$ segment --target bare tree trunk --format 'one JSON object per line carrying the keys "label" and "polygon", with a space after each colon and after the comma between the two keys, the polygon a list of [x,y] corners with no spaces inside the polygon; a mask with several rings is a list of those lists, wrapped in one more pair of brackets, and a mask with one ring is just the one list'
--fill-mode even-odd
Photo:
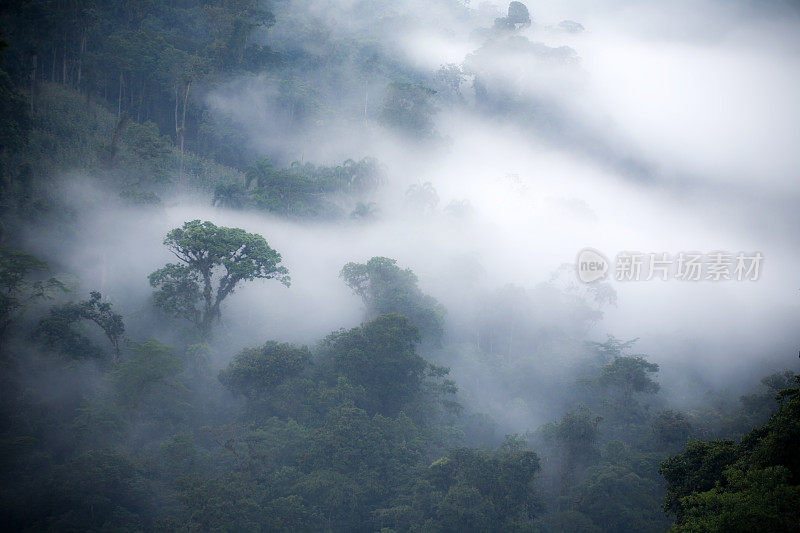
{"label": "bare tree trunk", "polygon": [[188,96],[192,81],[187,80],[183,96],[183,105],[181,121],[179,132],[179,148],[180,152],[179,173],[179,188],[182,193],[183,186],[184,155],[185,128],[186,112],[187,110]]}
{"label": "bare tree trunk", "polygon": [[118,101],[118,118],[121,116],[122,108],[121,109],[122,104],[124,85],[124,79],[123,74],[121,71],[119,77]]}
{"label": "bare tree trunk", "polygon": [[65,29],[64,33],[63,44],[62,67],[62,84],[66,86],[67,80],[67,33]]}
{"label": "bare tree trunk", "polygon": [[137,109],[137,122],[141,121],[141,114],[144,103],[145,82],[145,78],[143,76],[141,80],[141,85],[139,99],[139,105]]}
{"label": "bare tree trunk", "polygon": [[38,60],[38,56],[35,52],[32,56],[32,70],[31,75],[30,98],[30,111],[32,115],[34,111],[34,102],[37,74]]}
{"label": "bare tree trunk", "polygon": [[124,132],[129,118],[126,112],[123,112],[119,118],[112,135],[109,154],[109,158],[107,162],[108,166],[114,166],[116,162],[117,145],[121,136]]}
{"label": "bare tree trunk", "polygon": [[207,341],[210,336],[211,325],[214,317],[213,310],[213,292],[212,279],[210,270],[204,270],[202,273],[204,280],[203,299],[204,297],[204,309],[201,317],[200,318],[201,322],[199,326],[201,337],[204,342]]}
{"label": "bare tree trunk", "polygon": [[179,138],[180,134],[178,117],[179,113],[179,91],[177,83],[175,86],[175,100],[174,117],[176,137],[176,144],[179,143]]}
{"label": "bare tree trunk", "polygon": [[82,59],[86,49],[87,33],[85,26],[82,31],[81,39],[80,44],[80,50],[77,63],[77,88],[80,92],[80,87],[82,76]]}

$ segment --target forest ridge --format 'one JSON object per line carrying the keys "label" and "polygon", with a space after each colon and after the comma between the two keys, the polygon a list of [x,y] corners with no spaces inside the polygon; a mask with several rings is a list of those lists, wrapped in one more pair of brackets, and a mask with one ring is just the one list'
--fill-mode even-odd
{"label": "forest ridge", "polygon": [[[765,362],[760,376],[720,384],[702,380],[702,367],[639,352],[643,339],[614,337],[602,321],[619,301],[613,283],[578,284],[569,266],[553,268],[547,279],[526,287],[510,282],[491,285],[477,250],[455,256],[448,269],[418,255],[386,256],[387,245],[426,231],[444,241],[460,231],[479,234],[480,208],[470,200],[470,186],[437,185],[424,176],[398,181],[460,145],[445,117],[518,127],[532,138],[549,131],[548,150],[575,143],[579,153],[631,179],[651,172],[643,161],[609,154],[593,132],[566,128],[573,119],[552,96],[526,97],[528,77],[573,76],[580,63],[579,51],[556,40],[586,31],[580,21],[540,22],[533,2],[475,6],[456,0],[431,2],[248,0],[102,1],[32,0],[4,2],[0,17],[0,519],[9,531],[279,531],[794,532],[800,527],[800,378],[795,354],[781,355],[781,372]],[[400,45],[424,29],[466,34],[472,48],[463,61],[427,67]],[[517,174],[483,180],[523,198],[528,187]],[[557,200],[581,216],[594,217],[585,203]],[[532,71],[520,73],[505,64],[522,58]],[[319,255],[297,253],[323,245]],[[307,332],[337,324],[313,338]],[[549,45],[530,37],[555,36]]]}

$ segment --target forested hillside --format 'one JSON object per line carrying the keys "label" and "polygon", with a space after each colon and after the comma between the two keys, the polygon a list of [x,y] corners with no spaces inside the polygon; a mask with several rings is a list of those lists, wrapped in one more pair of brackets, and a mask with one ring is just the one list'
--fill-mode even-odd
{"label": "forested hillside", "polygon": [[[524,531],[536,532],[797,531],[800,526],[800,378],[795,346],[797,309],[770,290],[797,291],[778,265],[771,285],[744,282],[735,296],[696,285],[698,297],[680,289],[634,296],[613,279],[580,284],[571,263],[578,248],[613,233],[622,246],[649,246],[650,221],[601,226],[601,218],[653,200],[655,219],[680,207],[714,217],[715,225],[689,228],[681,237],[721,232],[680,246],[750,246],[758,235],[737,240],[723,231],[727,209],[683,193],[694,172],[714,174],[713,161],[676,171],[598,112],[581,54],[593,44],[580,21],[540,18],[535,4],[455,1],[138,0],[120,1],[25,0],[3,2],[0,13],[0,521],[8,531]],[[794,213],[784,220],[763,219],[771,248],[793,250]],[[774,184],[776,199],[758,196],[773,216],[782,216],[789,193]],[[741,322],[727,324],[699,301],[734,309]],[[705,322],[685,318],[692,301]],[[637,197],[652,185],[654,197]]]}

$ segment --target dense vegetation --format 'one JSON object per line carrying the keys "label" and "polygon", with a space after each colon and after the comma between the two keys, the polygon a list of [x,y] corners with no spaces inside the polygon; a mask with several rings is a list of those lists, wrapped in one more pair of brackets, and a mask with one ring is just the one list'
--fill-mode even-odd
{"label": "dense vegetation", "polygon": [[[342,282],[363,300],[364,323],[334,331],[308,346],[272,340],[236,352],[216,335],[232,296],[264,280],[290,287],[290,269],[265,236],[203,220],[188,220],[148,247],[164,247],[177,258],[139,281],[151,287],[144,310],[107,298],[93,279],[69,280],[68,263],[55,251],[40,258],[28,251],[39,234],[56,241],[79,232],[79,209],[133,208],[145,218],[167,202],[196,201],[237,212],[255,212],[291,223],[369,223],[379,216],[371,195],[385,183],[384,168],[370,156],[327,165],[287,160],[288,151],[254,152],[231,117],[212,111],[203,96],[233,76],[264,77],[277,86],[286,131],[301,132],[309,121],[366,120],[417,142],[439,143],[434,118],[439,105],[459,105],[466,72],[454,64],[426,74],[407,66],[374,39],[382,30],[407,19],[387,2],[366,2],[378,26],[359,29],[361,37],[315,34],[316,16],[286,2],[207,0],[103,2],[33,0],[5,2],[0,10],[3,45],[0,78],[0,452],[0,520],[8,530],[103,531],[666,531],[795,531],[800,523],[800,383],[791,371],[766,376],[756,389],[738,399],[712,390],[705,405],[689,410],[673,405],[657,379],[662,366],[633,351],[636,341],[587,342],[586,332],[615,296],[604,284],[581,296],[550,281],[527,291],[510,285],[479,297],[476,313],[447,308],[424,290],[416,273],[391,257],[356,258],[337,268]],[[574,53],[530,42],[514,33],[532,22],[524,4],[513,1],[505,15],[477,34],[493,37],[467,61],[481,112],[507,116],[519,108],[513,97],[481,80],[490,49],[514,50],[568,63]],[[482,391],[502,390],[517,403],[503,408],[536,413],[549,422],[511,434],[482,410]],[[436,210],[440,198],[431,184],[419,182],[402,199],[417,217]],[[76,174],[103,190],[76,207],[62,188]],[[277,20],[292,39],[265,38]],[[376,85],[381,88],[380,106],[361,107]],[[465,217],[470,205],[453,202],[445,212]],[[359,103],[355,118],[346,115],[354,93]],[[315,52],[298,44],[313,38],[320,44]]]}

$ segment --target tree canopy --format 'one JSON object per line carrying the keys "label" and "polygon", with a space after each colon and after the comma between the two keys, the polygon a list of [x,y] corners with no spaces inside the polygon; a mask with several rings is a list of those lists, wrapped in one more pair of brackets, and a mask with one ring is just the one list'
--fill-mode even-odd
{"label": "tree canopy", "polygon": [[335,368],[352,383],[364,387],[369,403],[373,410],[386,415],[394,415],[420,389],[427,364],[425,360],[415,352],[415,346],[419,339],[418,331],[405,316],[395,314],[379,315],[376,319],[359,327],[333,334],[324,340],[325,346],[334,359]]}
{"label": "tree canopy", "polygon": [[196,326],[204,338],[210,335],[212,323],[221,316],[221,305],[224,299],[234,292],[239,283],[256,279],[275,279],[286,286],[291,285],[288,270],[280,264],[282,259],[280,254],[269,246],[262,236],[250,233],[238,228],[219,227],[208,221],[193,220],[169,232],[163,244],[179,259],[181,263],[170,263],[149,275],[150,285],[157,289],[154,295],[155,303],[167,313],[187,320]]}
{"label": "tree canopy", "polygon": [[[699,361],[693,346],[713,344],[716,327],[696,343],[685,335],[657,336],[659,359],[633,351],[637,340],[619,340],[604,329],[636,325],[602,318],[617,301],[613,280],[582,285],[563,249],[614,209],[596,209],[595,187],[572,187],[568,170],[601,168],[624,176],[664,178],[672,169],[641,161],[660,152],[636,148],[581,110],[585,81],[580,58],[587,44],[576,21],[534,21],[526,4],[444,0],[440,2],[256,0],[7,0],[0,4],[0,523],[9,531],[123,531],[530,532],[797,531],[800,523],[799,390],[797,359],[782,360],[784,324],[742,320],[752,357],[735,369],[723,359]],[[216,224],[215,217],[269,229],[269,236]],[[604,184],[609,172],[589,172],[580,184]],[[402,251],[402,260],[380,256],[368,246]],[[338,270],[324,261],[364,253]],[[420,61],[453,53],[464,57],[460,63]],[[750,5],[753,17],[760,30],[772,26]],[[175,229],[160,224],[193,211]],[[546,223],[569,222],[554,237]],[[534,241],[547,247],[522,258]],[[357,298],[342,296],[342,281]]]}
{"label": "tree canopy", "polygon": [[365,263],[347,263],[340,272],[340,276],[356,295],[360,296],[365,304],[368,318],[390,313],[395,313],[407,316],[423,338],[437,343],[441,341],[444,333],[444,309],[437,300],[421,291],[418,286],[418,277],[409,269],[403,269],[396,265],[396,260],[384,257],[374,257]]}
{"label": "tree canopy", "polygon": [[782,405],[763,427],[755,429],[737,444],[730,440],[696,441],[689,443],[684,452],[670,457],[661,463],[660,472],[668,482],[664,508],[676,516],[676,522],[671,531],[681,532],[698,531],[794,531],[800,521],[800,462],[796,453],[796,443],[800,441],[800,378],[796,378],[795,384],[779,393]]}
{"label": "tree canopy", "polygon": [[80,333],[73,330],[73,325],[82,320],[88,320],[100,327],[113,348],[113,363],[118,362],[121,352],[125,326],[121,315],[113,311],[111,303],[102,301],[102,294],[97,291],[91,291],[89,299],[76,303],[69,303],[52,308],[47,316],[40,321],[36,334],[48,346],[59,350],[70,357],[82,357],[88,352],[94,351],[91,341]]}

